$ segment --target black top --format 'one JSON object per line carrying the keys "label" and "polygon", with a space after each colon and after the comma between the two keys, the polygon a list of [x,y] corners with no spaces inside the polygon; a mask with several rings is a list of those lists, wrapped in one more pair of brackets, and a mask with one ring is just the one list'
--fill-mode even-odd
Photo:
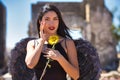
{"label": "black top", "polygon": [[[47,67],[47,70],[43,78],[41,79],[44,80],[67,80],[66,77],[66,73],[57,61],[53,60],[55,61],[52,61],[50,62],[51,68]],[[44,68],[46,64],[47,60],[43,55],[41,52],[41,56],[40,59],[38,63],[35,67],[35,71],[37,78],[37,80],[39,80]],[[60,42],[55,45],[55,50],[57,50],[67,59],[68,59],[67,56],[67,55],[63,47],[62,47]],[[53,46],[48,44],[47,43],[47,47],[50,48]]]}

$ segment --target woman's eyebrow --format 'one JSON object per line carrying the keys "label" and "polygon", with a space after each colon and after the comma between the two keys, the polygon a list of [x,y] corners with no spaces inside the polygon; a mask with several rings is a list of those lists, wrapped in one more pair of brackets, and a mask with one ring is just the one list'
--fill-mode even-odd
{"label": "woman's eyebrow", "polygon": [[[47,16],[45,17],[43,18],[51,18]],[[56,16],[54,17],[52,18],[59,18]]]}

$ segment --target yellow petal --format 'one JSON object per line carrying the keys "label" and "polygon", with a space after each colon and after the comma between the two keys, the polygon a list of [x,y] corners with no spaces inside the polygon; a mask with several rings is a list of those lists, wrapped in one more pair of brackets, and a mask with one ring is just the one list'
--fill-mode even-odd
{"label": "yellow petal", "polygon": [[51,36],[50,35],[48,42],[48,43],[52,45],[56,44],[59,40],[59,36],[55,35]]}

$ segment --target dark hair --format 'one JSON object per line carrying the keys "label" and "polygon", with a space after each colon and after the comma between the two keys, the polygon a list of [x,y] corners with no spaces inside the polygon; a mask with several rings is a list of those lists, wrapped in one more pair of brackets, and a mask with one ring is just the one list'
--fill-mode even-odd
{"label": "dark hair", "polygon": [[[39,19],[41,21],[43,16],[45,16],[43,15],[49,11],[54,11],[57,15],[59,20],[59,24],[57,32],[58,35],[64,37],[64,38],[68,38],[72,39],[72,38],[69,33],[68,31],[69,29],[65,24],[63,20],[60,12],[57,7],[53,6],[55,5],[45,4],[47,5],[43,6],[42,10],[39,15],[37,22],[37,26],[38,34],[41,34],[39,33],[40,31],[39,26],[40,28]],[[40,36],[39,35],[39,37],[40,37]]]}

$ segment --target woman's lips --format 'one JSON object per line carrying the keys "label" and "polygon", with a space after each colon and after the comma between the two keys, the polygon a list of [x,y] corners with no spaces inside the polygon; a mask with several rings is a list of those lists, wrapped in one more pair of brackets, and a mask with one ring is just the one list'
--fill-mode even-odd
{"label": "woman's lips", "polygon": [[54,27],[49,27],[50,30],[54,30],[56,28]]}

